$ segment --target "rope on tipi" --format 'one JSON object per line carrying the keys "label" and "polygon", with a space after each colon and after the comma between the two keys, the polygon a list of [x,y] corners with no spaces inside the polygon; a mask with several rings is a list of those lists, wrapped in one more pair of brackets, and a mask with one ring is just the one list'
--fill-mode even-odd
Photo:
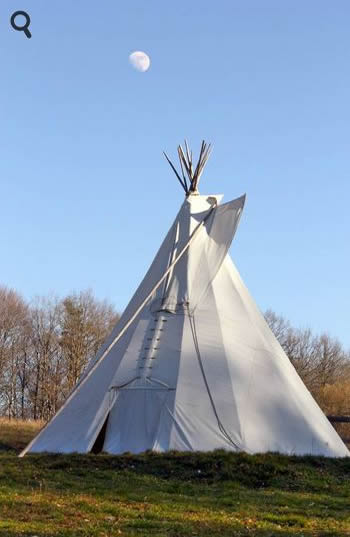
{"label": "rope on tipi", "polygon": [[201,175],[211,152],[211,144],[207,144],[203,139],[201,146],[198,161],[195,168],[193,164],[193,156],[192,152],[189,148],[186,140],[185,139],[184,150],[180,144],[177,149],[181,170],[181,176],[178,172],[166,153],[163,151],[164,155],[179,181],[187,196],[193,193],[198,193],[198,186]]}

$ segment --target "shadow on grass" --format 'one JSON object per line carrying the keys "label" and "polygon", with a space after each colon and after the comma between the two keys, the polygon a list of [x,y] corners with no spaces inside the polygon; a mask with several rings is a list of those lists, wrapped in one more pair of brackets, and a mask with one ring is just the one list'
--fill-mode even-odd
{"label": "shadow on grass", "polygon": [[[55,454],[31,455],[17,461],[16,466],[23,469],[27,466],[38,469],[36,471],[53,472],[58,471],[77,476],[85,476],[88,471],[115,472],[131,472],[138,475],[154,476],[158,478],[188,481],[214,483],[220,481],[233,481],[247,487],[256,489],[276,486],[293,490],[319,490],[321,484],[326,481],[330,484],[338,484],[350,479],[350,458],[338,459],[308,456],[303,457],[274,454],[267,454],[249,455],[245,453],[232,453],[219,450],[208,453],[170,452],[161,454],[150,452],[138,455],[127,454],[116,456],[103,454],[99,455],[59,455]],[[12,454],[2,456],[7,457],[14,462]]]}
{"label": "shadow on grass", "polygon": [[1,453],[2,452],[13,452],[13,448],[11,446],[0,442],[0,455]]}
{"label": "shadow on grass", "polygon": [[276,530],[242,529],[241,527],[231,528],[230,533],[223,534],[215,528],[207,527],[203,529],[199,526],[194,526],[188,531],[184,532],[183,528],[174,526],[165,530],[160,529],[156,526],[145,526],[143,523],[131,525],[123,530],[109,530],[90,533],[83,530],[64,530],[60,529],[48,532],[44,531],[31,531],[19,532],[0,528],[0,537],[81,537],[85,536],[94,537],[98,535],[112,537],[125,534],[129,537],[144,537],[148,536],[157,537],[191,537],[195,536],[206,537],[220,537],[224,535],[232,537],[297,537],[348,537],[350,532],[344,531],[326,531],[316,532],[312,530],[288,529]]}

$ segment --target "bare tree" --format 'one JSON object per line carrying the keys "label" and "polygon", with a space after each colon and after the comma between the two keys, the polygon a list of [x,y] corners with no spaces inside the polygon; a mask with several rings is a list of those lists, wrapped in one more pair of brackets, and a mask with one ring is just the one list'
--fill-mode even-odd
{"label": "bare tree", "polygon": [[268,325],[283,348],[285,349],[287,345],[287,341],[290,336],[292,329],[289,321],[285,319],[282,315],[279,315],[270,309],[268,309],[264,315]]}
{"label": "bare tree", "polygon": [[56,412],[82,373],[88,362],[96,353],[103,341],[119,318],[112,305],[104,301],[97,300],[90,291],[72,294],[62,300],[55,298],[39,297],[28,306],[20,295],[14,291],[0,286],[0,415],[5,414],[9,417],[29,417],[46,420]]}
{"label": "bare tree", "polygon": [[63,369],[59,342],[61,330],[62,308],[60,301],[55,298],[37,298],[31,308],[31,312],[30,319],[31,323],[30,336],[32,347],[30,363],[30,384],[29,395],[32,417],[35,419],[48,419],[58,408],[62,400],[62,381]]}
{"label": "bare tree", "polygon": [[18,388],[17,384],[18,378],[18,370],[21,365],[21,361],[25,353],[25,331],[28,324],[28,308],[22,297],[15,291],[2,286],[0,289],[0,408],[2,408],[2,412],[6,412],[9,418],[17,416],[18,410]]}
{"label": "bare tree", "polygon": [[342,379],[343,376],[348,364],[348,355],[343,348],[340,342],[336,339],[331,337],[327,334],[324,333],[319,336],[316,341],[316,348],[317,360],[316,369],[318,386],[319,388],[324,387],[328,384],[333,384]]}
{"label": "bare tree", "polygon": [[72,294],[63,300],[63,309],[62,332],[60,340],[60,344],[64,360],[66,373],[66,387],[68,391],[75,385],[90,359],[96,354],[102,343],[117,321],[118,317],[112,305],[104,301],[100,301],[95,298],[90,290],[76,294]]}
{"label": "bare tree", "polygon": [[[305,384],[325,411],[332,406],[332,392],[339,404],[340,396],[340,382],[350,382],[350,353],[346,351],[337,339],[331,338],[328,334],[314,335],[310,329],[296,329],[291,327],[289,321],[269,310],[265,314],[266,320],[292,363]],[[341,405],[346,406],[345,400]],[[348,393],[347,388],[343,393]]]}

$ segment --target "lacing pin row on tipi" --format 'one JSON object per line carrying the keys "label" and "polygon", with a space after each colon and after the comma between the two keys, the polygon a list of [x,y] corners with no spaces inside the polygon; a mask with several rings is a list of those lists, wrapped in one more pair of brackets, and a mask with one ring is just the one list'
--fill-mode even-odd
{"label": "lacing pin row on tipi", "polygon": [[143,371],[140,372],[142,378],[150,378],[151,370],[153,367],[156,357],[155,353],[159,348],[159,344],[163,330],[165,320],[159,311],[157,316],[154,320],[154,324],[150,330],[152,333],[152,337],[146,338],[146,346],[144,348],[145,353],[142,358],[142,366],[140,363],[139,369]]}

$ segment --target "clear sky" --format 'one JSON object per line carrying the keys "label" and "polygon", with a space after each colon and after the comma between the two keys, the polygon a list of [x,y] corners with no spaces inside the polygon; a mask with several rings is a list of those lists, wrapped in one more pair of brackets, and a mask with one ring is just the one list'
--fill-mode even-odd
{"label": "clear sky", "polygon": [[[122,311],[143,276],[183,200],[183,193],[162,155],[163,148],[174,157],[177,144],[186,136],[196,151],[202,138],[213,143],[213,152],[201,183],[201,193],[224,193],[226,201],[247,192],[247,204],[230,253],[261,310],[270,308],[290,319],[294,325],[328,332],[350,347],[350,218],[349,213],[350,185],[349,139],[350,129],[350,3],[346,0],[273,0],[162,1],[2,0],[0,7],[0,235],[0,283],[16,288],[27,298],[51,292],[60,295],[91,287],[99,298],[108,298]],[[14,10],[25,10],[31,15],[32,40],[10,28],[9,19]],[[133,50],[145,50],[152,60],[150,71],[141,74],[131,67],[127,58]]]}

